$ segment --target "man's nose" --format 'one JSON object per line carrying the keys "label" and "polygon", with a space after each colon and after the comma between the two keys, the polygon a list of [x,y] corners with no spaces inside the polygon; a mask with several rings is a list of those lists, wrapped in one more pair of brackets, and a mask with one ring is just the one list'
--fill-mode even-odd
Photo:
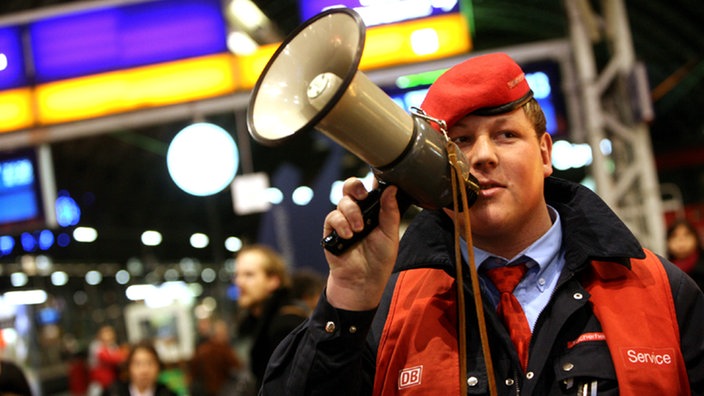
{"label": "man's nose", "polygon": [[496,148],[492,140],[488,136],[482,135],[477,138],[469,151],[468,155],[467,155],[473,168],[478,168],[480,169],[487,166],[495,166],[498,162],[498,158],[496,154]]}

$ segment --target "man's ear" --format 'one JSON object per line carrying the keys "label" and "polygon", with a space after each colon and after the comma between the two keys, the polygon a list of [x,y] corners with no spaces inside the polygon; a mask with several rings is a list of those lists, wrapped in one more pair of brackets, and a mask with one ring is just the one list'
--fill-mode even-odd
{"label": "man's ear", "polygon": [[552,139],[551,135],[546,131],[541,137],[539,142],[541,154],[542,161],[544,170],[544,177],[550,176],[553,172],[551,157],[552,153]]}

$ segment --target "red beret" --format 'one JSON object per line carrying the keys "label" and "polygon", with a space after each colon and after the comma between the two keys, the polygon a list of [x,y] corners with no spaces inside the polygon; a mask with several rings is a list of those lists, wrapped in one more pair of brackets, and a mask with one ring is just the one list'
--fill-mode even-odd
{"label": "red beret", "polygon": [[470,114],[483,115],[494,115],[512,111],[527,102],[532,96],[532,92],[526,80],[524,73],[518,64],[505,53],[494,53],[471,58],[450,68],[437,79],[429,89],[421,107],[427,115],[446,121],[448,129],[462,118]]}

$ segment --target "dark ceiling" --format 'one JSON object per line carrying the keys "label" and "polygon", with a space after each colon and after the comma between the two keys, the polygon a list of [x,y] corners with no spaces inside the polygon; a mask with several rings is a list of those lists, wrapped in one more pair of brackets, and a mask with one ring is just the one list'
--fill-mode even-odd
{"label": "dark ceiling", "polygon": [[[235,216],[229,190],[207,198],[192,197],[184,193],[169,179],[165,162],[165,155],[168,144],[178,130],[187,125],[185,120],[181,123],[171,123],[138,129],[109,131],[102,135],[52,144],[57,188],[68,192],[77,200],[83,211],[82,223],[100,228],[99,243],[52,248],[49,253],[56,261],[75,262],[125,262],[130,256],[148,257],[158,261],[176,261],[186,255],[218,263],[228,255],[219,242],[197,252],[184,241],[191,232],[200,231],[210,234],[214,242],[228,235],[238,235],[248,242],[255,242],[260,231],[261,215]],[[637,58],[646,64],[656,116],[651,125],[654,150],[658,157],[682,151],[690,152],[688,167],[704,165],[704,29],[704,3],[700,0],[627,0],[626,4]],[[567,25],[562,0],[472,0],[475,25],[474,48],[480,50],[557,38],[567,37]],[[304,179],[314,179],[330,149],[312,150],[312,139],[306,136],[284,149],[269,149],[253,144],[254,169],[258,171],[274,171],[283,164],[292,163],[302,169]],[[287,34],[300,23],[294,0],[258,1],[259,6]],[[0,11],[3,15],[67,2],[60,0],[1,0]],[[145,248],[138,242],[139,234],[147,228],[162,228],[165,234],[165,243],[156,248]],[[234,114],[224,114],[207,118],[229,130],[235,130]],[[355,173],[355,162],[341,173]],[[14,255],[0,258],[4,262],[18,260]],[[320,227],[301,232],[319,234]],[[690,198],[704,201],[704,195]]]}

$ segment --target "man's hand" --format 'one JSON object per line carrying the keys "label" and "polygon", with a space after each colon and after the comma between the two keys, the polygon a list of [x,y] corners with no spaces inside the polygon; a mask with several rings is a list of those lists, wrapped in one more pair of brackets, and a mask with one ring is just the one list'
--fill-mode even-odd
{"label": "man's hand", "polygon": [[[398,253],[400,214],[396,197],[397,187],[390,186],[381,194],[379,218],[379,224],[368,236],[339,256],[324,251],[331,271],[327,281],[327,301],[336,308],[354,311],[370,310],[378,306],[385,286],[393,268]],[[343,197],[338,204],[337,209],[329,213],[325,220],[323,235],[328,235],[334,230],[341,238],[348,239],[364,228],[362,213],[356,202],[367,197],[368,193],[360,180],[355,178],[350,178],[343,184]]]}

